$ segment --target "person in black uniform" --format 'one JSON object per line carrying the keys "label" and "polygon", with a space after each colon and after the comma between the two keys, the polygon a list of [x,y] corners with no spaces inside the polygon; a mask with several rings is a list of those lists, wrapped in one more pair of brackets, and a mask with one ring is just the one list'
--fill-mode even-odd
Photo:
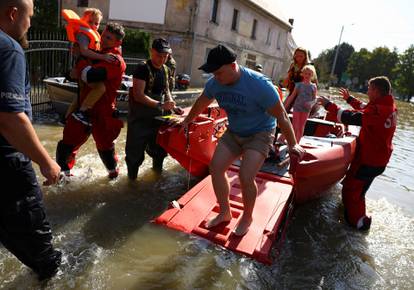
{"label": "person in black uniform", "polygon": [[133,86],[129,101],[128,122],[126,148],[126,161],[128,172],[128,177],[132,180],[136,179],[140,165],[143,163],[146,151],[152,157],[153,161],[153,169],[158,172],[161,172],[164,159],[167,155],[166,151],[156,143],[156,138],[160,123],[154,118],[172,110],[180,112],[180,109],[176,107],[171,95],[169,87],[169,69],[165,64],[172,51],[168,42],[162,38],[153,40],[151,52],[151,58],[138,66],[133,75]]}

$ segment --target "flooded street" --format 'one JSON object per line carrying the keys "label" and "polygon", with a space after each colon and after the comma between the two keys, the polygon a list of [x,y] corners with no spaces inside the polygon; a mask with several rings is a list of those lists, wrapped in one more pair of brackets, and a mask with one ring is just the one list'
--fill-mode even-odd
{"label": "flooded street", "polygon": [[[367,195],[367,209],[374,216],[370,234],[359,233],[344,225],[339,184],[332,188],[326,197],[297,208],[287,231],[287,236],[280,254],[270,267],[219,247],[200,238],[173,231],[149,222],[165,210],[169,202],[179,198],[191,186],[197,182],[170,157],[166,161],[162,176],[157,176],[151,169],[151,159],[147,157],[136,182],[127,180],[124,154],[126,127],[122,131],[116,145],[121,165],[121,175],[116,181],[109,180],[91,139],[80,149],[72,179],[57,186],[43,188],[45,204],[54,233],[54,243],[64,254],[63,264],[57,276],[41,285],[32,273],[0,245],[0,289],[273,289],[414,289],[414,143],[414,105],[398,101],[399,122],[394,142],[395,146],[393,156],[384,174],[375,180]],[[35,128],[46,149],[54,157],[57,142],[61,139],[63,127],[56,125],[57,116],[36,116]]]}

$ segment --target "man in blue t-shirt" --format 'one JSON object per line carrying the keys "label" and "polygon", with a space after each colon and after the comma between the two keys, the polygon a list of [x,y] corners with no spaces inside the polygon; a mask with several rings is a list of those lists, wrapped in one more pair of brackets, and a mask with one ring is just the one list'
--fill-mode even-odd
{"label": "man in blue t-shirt", "polygon": [[2,192],[0,196],[0,242],[22,262],[36,272],[40,280],[48,278],[55,274],[61,262],[61,253],[53,248],[51,241],[52,237],[50,225],[46,218],[42,197],[42,193],[32,166],[31,159],[39,165],[41,174],[46,178],[45,185],[50,185],[58,181],[60,168],[47,152],[40,142],[31,123],[31,106],[29,96],[30,88],[24,53],[20,44],[27,42],[25,36],[30,24],[30,19],[33,14],[33,0],[1,0],[0,5],[0,183],[2,187]]}
{"label": "man in blue t-shirt", "polygon": [[239,66],[236,61],[236,55],[233,50],[223,45],[218,45],[209,52],[207,62],[198,69],[215,75],[207,81],[203,92],[196,101],[188,115],[181,124],[184,128],[209,105],[215,100],[226,111],[228,118],[228,129],[219,142],[210,165],[210,171],[215,192],[220,208],[220,213],[205,224],[208,229],[221,223],[230,221],[231,217],[229,201],[229,183],[226,177],[226,171],[235,159],[242,157],[239,176],[244,205],[244,212],[233,234],[240,236],[246,234],[252,221],[252,215],[257,193],[257,187],[254,180],[256,175],[268,154],[273,143],[277,117],[282,133],[286,136],[289,146],[290,154],[295,154],[301,157],[305,151],[297,143],[293,131],[292,126],[281,102],[275,87],[267,77],[250,69]]}

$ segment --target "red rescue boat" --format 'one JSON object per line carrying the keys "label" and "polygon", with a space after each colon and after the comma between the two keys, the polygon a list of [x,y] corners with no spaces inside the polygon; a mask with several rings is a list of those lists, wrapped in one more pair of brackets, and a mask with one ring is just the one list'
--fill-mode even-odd
{"label": "red rescue boat", "polygon": [[218,207],[211,181],[211,176],[207,176],[208,172],[208,165],[212,157],[218,141],[226,129],[227,117],[224,111],[218,107],[214,106],[209,108],[194,120],[186,133],[180,131],[178,127],[164,126],[160,129],[157,140],[160,145],[187,170],[193,175],[205,178],[170,206],[163,214],[153,221],[180,231],[197,235],[210,240],[231,250],[244,254],[264,263],[271,263],[270,251],[274,242],[282,240],[291,211],[295,204],[299,204],[319,197],[335,184],[343,178],[355,152],[357,130],[352,134],[341,124],[319,119],[309,119],[306,125],[305,134],[300,143],[306,150],[305,156],[295,168],[294,179],[289,172],[289,158],[286,146],[280,147],[277,156],[267,160],[256,177],[256,181],[259,190],[253,214],[253,222],[247,234],[241,237],[232,234],[243,209],[242,198],[238,176],[238,160],[233,164],[227,173],[231,184],[230,197],[230,202],[233,219],[227,224],[222,224],[211,229],[205,229],[205,222],[218,213]]}

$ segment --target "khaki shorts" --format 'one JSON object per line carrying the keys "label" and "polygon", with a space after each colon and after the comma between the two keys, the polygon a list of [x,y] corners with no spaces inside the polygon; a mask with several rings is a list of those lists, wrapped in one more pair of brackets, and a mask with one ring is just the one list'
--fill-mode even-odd
{"label": "khaki shorts", "polygon": [[219,142],[223,143],[229,150],[239,157],[245,150],[250,149],[257,151],[263,154],[267,159],[269,151],[272,147],[275,136],[275,130],[269,131],[259,132],[253,135],[246,137],[242,137],[227,130],[224,134],[220,139]]}

